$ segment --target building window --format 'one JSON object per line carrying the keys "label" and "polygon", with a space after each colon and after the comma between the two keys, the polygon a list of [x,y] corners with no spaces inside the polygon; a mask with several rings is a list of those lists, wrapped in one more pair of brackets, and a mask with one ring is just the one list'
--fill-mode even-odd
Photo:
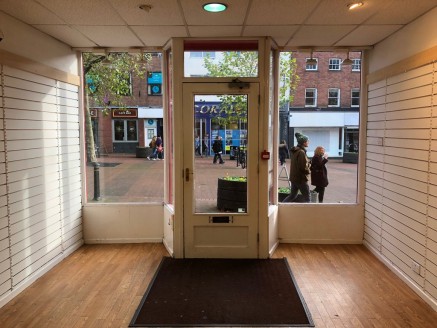
{"label": "building window", "polygon": [[213,59],[216,57],[216,53],[214,52],[196,51],[191,51],[190,53],[190,57],[193,58],[203,58],[208,56]]}
{"label": "building window", "polygon": [[328,93],[328,107],[339,107],[340,105],[340,89],[336,88],[329,88]]}
{"label": "building window", "polygon": [[353,88],[351,91],[351,107],[359,107],[360,103],[360,89],[356,88]]}
{"label": "building window", "polygon": [[138,140],[137,127],[137,121],[135,120],[113,120],[113,141],[116,142],[137,142]]}
{"label": "building window", "polygon": [[317,105],[317,89],[315,88],[308,88],[306,89],[305,90],[305,107],[316,107]]}
{"label": "building window", "polygon": [[338,58],[330,58],[329,61],[329,70],[340,70],[341,66],[340,59]]}
{"label": "building window", "polygon": [[[318,59],[314,58],[311,59],[313,59],[317,62],[314,65],[310,64],[306,64],[306,71],[317,71],[318,69]],[[311,58],[306,58],[306,60],[310,59]]]}
{"label": "building window", "polygon": [[353,59],[352,70],[353,71],[358,71],[358,73],[361,69],[361,59]]}

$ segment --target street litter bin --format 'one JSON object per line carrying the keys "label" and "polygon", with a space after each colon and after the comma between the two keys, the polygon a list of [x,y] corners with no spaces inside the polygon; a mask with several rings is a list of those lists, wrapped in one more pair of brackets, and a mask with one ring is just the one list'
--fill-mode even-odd
{"label": "street litter bin", "polygon": [[230,146],[230,158],[228,159],[233,160],[235,160],[237,155],[238,155],[239,149],[239,147],[237,146]]}
{"label": "street litter bin", "polygon": [[318,192],[314,191],[310,191],[310,203],[318,203]]}

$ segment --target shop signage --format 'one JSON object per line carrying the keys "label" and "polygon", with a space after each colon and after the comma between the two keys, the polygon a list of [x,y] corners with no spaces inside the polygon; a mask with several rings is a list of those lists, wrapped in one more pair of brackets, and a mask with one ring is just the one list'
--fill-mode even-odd
{"label": "shop signage", "polygon": [[232,106],[229,108],[221,108],[220,103],[200,103],[196,102],[194,106],[195,108],[195,112],[201,114],[207,114],[211,116],[222,116],[227,114],[230,115],[234,114],[239,112],[241,110],[234,108],[236,107]]}
{"label": "shop signage", "polygon": [[160,72],[148,72],[147,79],[147,83],[150,84],[162,84],[162,73]]}
{"label": "shop signage", "polygon": [[113,109],[112,113],[112,117],[115,118],[137,118],[138,116],[137,109]]}
{"label": "shop signage", "polygon": [[97,118],[97,109],[90,109],[89,112],[90,112],[90,116],[93,118]]}

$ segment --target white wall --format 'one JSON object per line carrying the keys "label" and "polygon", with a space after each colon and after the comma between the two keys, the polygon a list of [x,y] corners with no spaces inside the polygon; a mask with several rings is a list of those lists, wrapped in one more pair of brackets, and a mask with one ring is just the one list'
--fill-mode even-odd
{"label": "white wall", "polygon": [[[82,183],[79,134],[79,89],[78,84],[67,83],[49,75],[60,75],[78,81],[78,77],[70,73],[77,72],[78,62],[77,57],[68,47],[5,15],[0,12],[0,28],[4,34],[4,39],[0,45],[0,307],[6,303],[34,281],[82,244]],[[44,76],[35,72],[44,72]]]}
{"label": "white wall", "polygon": [[[412,57],[416,57],[417,67],[409,67],[407,72],[402,72],[403,62],[399,63],[398,72],[376,79],[371,76],[368,88],[368,113],[365,200],[365,244],[383,261],[432,306],[437,310],[437,106],[437,8],[380,44],[371,52],[369,65],[372,72],[390,65],[390,72],[396,72],[396,62]],[[429,55],[422,58],[420,54],[434,48],[433,62],[429,62]],[[419,265],[418,269],[413,269],[413,263]]]}
{"label": "white wall", "polygon": [[402,60],[437,45],[437,7],[434,9],[410,24],[394,35],[377,45],[375,47],[369,54],[369,71],[370,73]]}
{"label": "white wall", "polygon": [[35,61],[69,73],[78,75],[80,68],[77,59],[77,55],[72,51],[70,47],[38,31],[30,26],[23,24],[15,19],[1,12],[0,13],[0,29],[3,33],[4,37],[0,44],[0,48],[20,56],[29,58]]}
{"label": "white wall", "polygon": [[162,243],[164,234],[164,223],[163,225],[164,209],[162,204],[89,204],[83,208],[83,221],[84,239],[87,244],[110,243],[142,243],[147,242]]}

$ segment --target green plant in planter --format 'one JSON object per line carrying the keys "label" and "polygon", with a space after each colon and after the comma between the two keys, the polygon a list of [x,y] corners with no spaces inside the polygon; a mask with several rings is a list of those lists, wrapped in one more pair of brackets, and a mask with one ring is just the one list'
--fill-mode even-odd
{"label": "green plant in planter", "polygon": [[242,177],[230,176],[226,176],[221,179],[228,181],[243,182],[247,182],[247,177]]}

